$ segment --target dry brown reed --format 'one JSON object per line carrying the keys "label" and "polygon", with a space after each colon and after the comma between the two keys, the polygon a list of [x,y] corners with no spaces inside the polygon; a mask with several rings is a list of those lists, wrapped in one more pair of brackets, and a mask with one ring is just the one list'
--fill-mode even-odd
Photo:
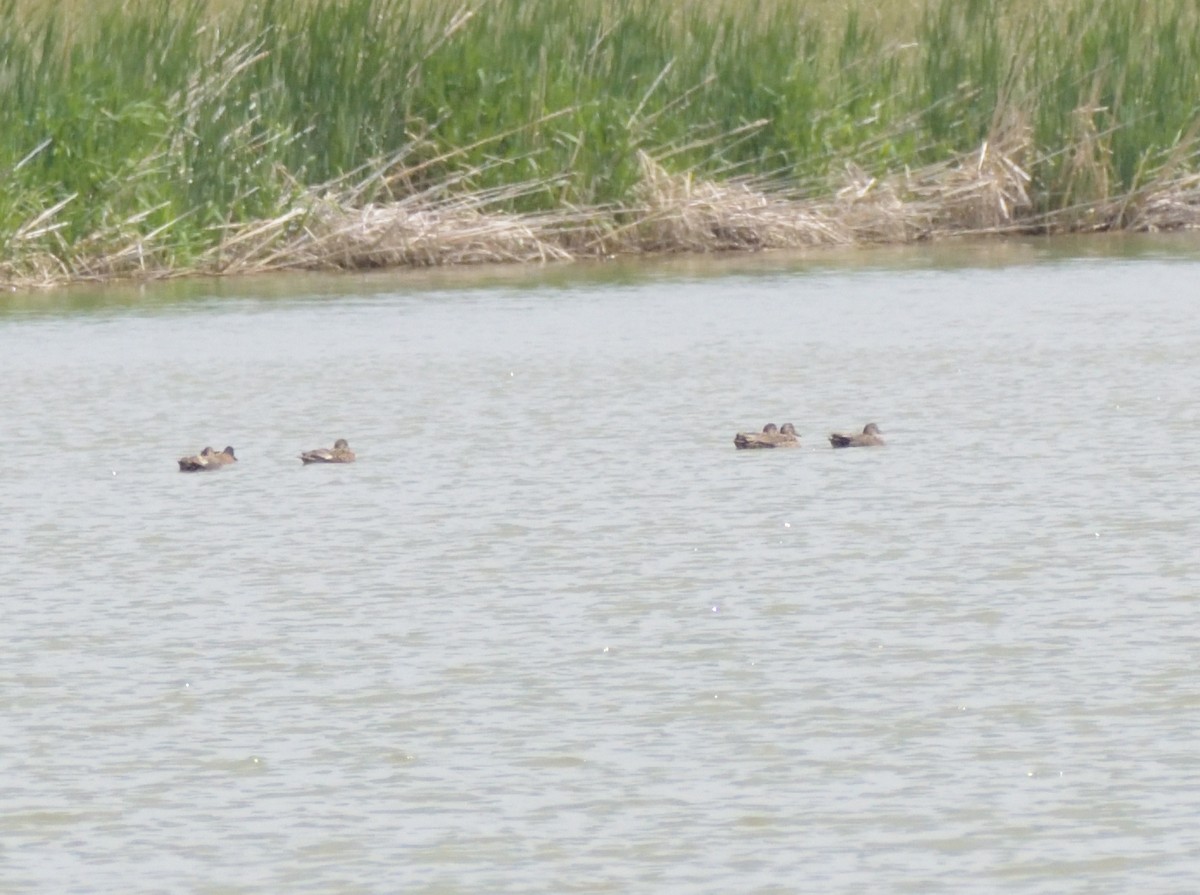
{"label": "dry brown reed", "polygon": [[470,201],[420,204],[412,202],[370,204],[361,208],[344,208],[326,199],[277,219],[251,224],[233,231],[209,259],[212,271],[228,274],[288,269],[333,269],[352,270],[388,267],[421,267],[485,263],[569,260],[573,256],[555,237],[565,228],[564,216],[484,213]]}
{"label": "dry brown reed", "polygon": [[[287,270],[357,270],[373,268],[565,261],[628,254],[747,251],[903,243],[970,235],[1123,229],[1153,231],[1200,227],[1200,176],[1180,168],[1131,194],[1049,214],[1035,214],[1027,189],[1030,180],[1023,163],[1033,152],[1026,129],[1013,126],[963,159],[876,179],[849,165],[842,186],[825,196],[807,196],[746,181],[716,182],[669,170],[646,153],[640,154],[641,180],[631,205],[528,214],[494,211],[542,183],[448,197],[443,189],[396,201],[361,204],[363,184],[308,193],[283,216],[225,228],[218,246],[185,270],[173,264],[170,223],[135,238],[137,221],[125,221],[72,246],[61,245],[62,255],[42,253],[24,257],[22,266],[0,265],[0,283],[10,288],[33,288],[117,278],[153,279],[186,275],[240,275]],[[1069,176],[1082,176],[1101,136],[1078,143]],[[54,230],[55,207],[33,217],[21,232],[40,235]]]}

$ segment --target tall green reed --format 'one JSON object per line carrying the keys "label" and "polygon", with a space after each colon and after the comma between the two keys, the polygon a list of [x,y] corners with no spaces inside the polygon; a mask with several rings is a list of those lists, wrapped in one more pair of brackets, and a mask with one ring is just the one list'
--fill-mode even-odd
{"label": "tall green reed", "polygon": [[144,237],[161,262],[182,264],[213,244],[232,223],[281,215],[321,185],[355,183],[354,202],[494,190],[513,211],[633,202],[643,151],[674,171],[714,178],[739,176],[809,194],[836,186],[848,162],[874,173],[943,161],[1007,134],[1026,133],[1036,210],[1047,214],[1130,193],[1174,170],[1195,167],[1194,130],[1200,93],[1200,14],[1192,0],[1062,0],[1054,5],[996,0],[931,0],[898,31],[865,4],[813,6],[797,0],[675,6],[650,0],[473,0],[460,7],[400,0],[267,0],[215,8],[202,0],[144,0],[88,6],[32,5],[2,0],[0,21],[0,262],[33,250],[62,254],[84,243],[95,253]]}

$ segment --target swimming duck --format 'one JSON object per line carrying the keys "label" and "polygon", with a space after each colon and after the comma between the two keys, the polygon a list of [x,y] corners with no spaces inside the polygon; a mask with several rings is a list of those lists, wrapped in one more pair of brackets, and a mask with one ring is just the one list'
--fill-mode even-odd
{"label": "swimming duck", "polygon": [[829,438],[832,448],[841,448],[871,446],[882,446],[886,443],[880,436],[880,430],[875,423],[868,423],[860,434],[850,434],[832,433]]}
{"label": "swimming duck", "polygon": [[348,442],[344,439],[337,439],[332,450],[322,448],[304,452],[299,456],[304,464],[317,463],[345,463],[354,462],[356,458],[354,452],[349,449]]}
{"label": "swimming duck", "polygon": [[799,437],[791,423],[786,423],[779,427],[772,423],[767,423],[761,433],[737,433],[734,439],[736,449],[759,449],[800,446]]}
{"label": "swimming duck", "polygon": [[212,470],[238,461],[231,446],[225,447],[223,451],[217,452],[207,445],[199,454],[182,458],[178,462],[180,471],[188,472]]}

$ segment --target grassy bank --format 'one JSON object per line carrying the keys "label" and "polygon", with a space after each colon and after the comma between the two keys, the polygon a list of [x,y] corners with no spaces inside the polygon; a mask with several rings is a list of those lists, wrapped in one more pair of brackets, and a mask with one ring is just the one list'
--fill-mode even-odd
{"label": "grassy bank", "polygon": [[20,283],[110,276],[557,257],[625,251],[734,248],[922,238],[972,230],[1066,230],[1182,226],[1199,220],[1200,8],[1191,0],[1016,0],[932,0],[896,7],[775,0],[675,5],[641,0],[477,0],[459,7],[394,0],[265,0],[245,4],[171,0],[72,5],[0,0],[0,281]]}

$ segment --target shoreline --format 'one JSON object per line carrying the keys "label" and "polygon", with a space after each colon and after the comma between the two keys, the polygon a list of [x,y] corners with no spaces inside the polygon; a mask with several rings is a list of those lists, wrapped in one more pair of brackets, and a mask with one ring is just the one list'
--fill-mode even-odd
{"label": "shoreline", "polygon": [[162,0],[70,0],[49,6],[18,0],[0,7],[0,33],[7,35],[0,75],[0,288],[51,288],[64,284],[297,270],[340,270],[910,243],[958,236],[1172,229],[1200,226],[1199,6],[1189,0],[1066,0],[1049,6],[1026,0],[912,0],[901,9],[853,0],[725,0],[664,5],[644,0],[473,0],[461,7],[395,0],[302,0],[293,4],[183,4]]}
{"label": "shoreline", "polygon": [[50,290],[74,285],[149,282],[182,278],[225,277],[288,272],[341,272],[580,261],[624,258],[907,245],[953,239],[1105,233],[1150,233],[1200,229],[1200,176],[1189,176],[1126,196],[1051,214],[1037,214],[1025,188],[1029,178],[1012,157],[984,143],[975,153],[948,163],[876,180],[852,169],[844,185],[825,198],[800,198],[782,189],[759,189],[749,182],[722,183],[669,173],[643,152],[639,157],[643,178],[636,188],[637,206],[525,213],[489,211],[493,197],[467,195],[435,202],[407,200],[349,208],[338,195],[311,196],[284,216],[228,228],[220,244],[200,255],[192,265],[168,266],[148,262],[157,248],[138,239],[116,254],[74,259],[74,270],[63,258],[44,256],[24,259],[23,270],[11,262],[0,268],[0,287],[9,292]]}

